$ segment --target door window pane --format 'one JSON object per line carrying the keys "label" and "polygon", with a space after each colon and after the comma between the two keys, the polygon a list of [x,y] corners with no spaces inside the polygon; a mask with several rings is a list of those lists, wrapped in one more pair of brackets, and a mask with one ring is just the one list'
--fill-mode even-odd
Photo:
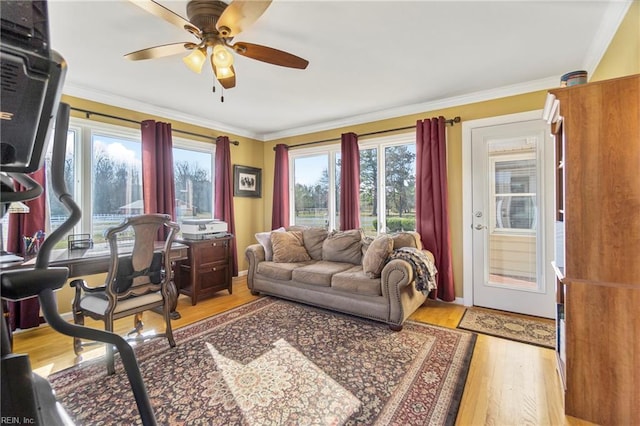
{"label": "door window pane", "polygon": [[536,226],[536,163],[535,159],[529,158],[528,159],[510,160],[502,161],[497,159],[494,164],[495,184],[495,229],[510,230],[534,230]]}
{"label": "door window pane", "polygon": [[328,227],[329,167],[329,154],[307,156],[293,159],[293,174],[295,191],[294,198],[294,224],[298,225],[317,226]]}
{"label": "door window pane", "polygon": [[104,242],[104,232],[107,228],[119,224],[125,217],[144,213],[143,212],[141,160],[141,142],[122,137],[93,134],[92,139],[92,180],[93,184],[92,199],[92,237],[95,242]]}
{"label": "door window pane", "polygon": [[537,261],[536,256],[537,238],[536,234],[537,224],[537,172],[538,162],[534,145],[526,140],[518,140],[497,142],[489,146],[490,183],[488,196],[491,204],[490,231],[488,235],[488,253],[489,281],[491,285],[521,289],[537,289]]}

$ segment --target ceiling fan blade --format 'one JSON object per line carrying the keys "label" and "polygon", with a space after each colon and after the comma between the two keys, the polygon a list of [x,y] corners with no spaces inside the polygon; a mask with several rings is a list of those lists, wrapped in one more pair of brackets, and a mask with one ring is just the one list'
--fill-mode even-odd
{"label": "ceiling fan blade", "polygon": [[216,24],[216,28],[222,37],[234,37],[256,21],[265,11],[271,5],[271,0],[259,0],[251,1],[235,0],[230,3],[219,18]]}
{"label": "ceiling fan blade", "polygon": [[189,27],[196,30],[196,32],[200,32],[200,30],[184,18],[167,8],[152,0],[128,0],[132,3],[146,11],[180,28],[187,28]]}
{"label": "ceiling fan blade", "polygon": [[231,46],[235,52],[241,55],[264,62],[285,67],[301,69],[306,69],[309,63],[307,60],[286,52],[265,46],[250,43],[240,42]]}
{"label": "ceiling fan blade", "polygon": [[152,47],[132,52],[123,56],[127,59],[136,61],[137,60],[153,59],[184,53],[190,48],[196,47],[195,43],[185,42],[174,43]]}
{"label": "ceiling fan blade", "polygon": [[231,76],[223,78],[218,78],[217,75],[217,71],[216,67],[213,63],[213,61],[211,61],[211,65],[213,70],[214,75],[218,81],[219,81],[223,88],[228,89],[235,87],[236,83],[235,70],[233,66],[230,67],[232,74]]}

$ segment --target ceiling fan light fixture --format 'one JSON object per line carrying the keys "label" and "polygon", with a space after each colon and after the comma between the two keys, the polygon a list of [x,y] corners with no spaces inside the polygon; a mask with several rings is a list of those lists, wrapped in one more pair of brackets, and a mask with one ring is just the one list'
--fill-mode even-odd
{"label": "ceiling fan light fixture", "polygon": [[184,63],[186,64],[189,69],[196,73],[201,73],[204,64],[206,60],[206,48],[198,48],[193,50],[190,54],[183,58]]}
{"label": "ceiling fan light fixture", "polygon": [[234,62],[233,56],[229,50],[227,50],[225,46],[221,44],[216,44],[213,49],[212,57],[213,62],[217,68],[226,68],[230,69]]}
{"label": "ceiling fan light fixture", "polygon": [[235,74],[232,68],[230,67],[216,67],[216,78],[220,80],[221,79],[225,79],[231,77],[233,77]]}

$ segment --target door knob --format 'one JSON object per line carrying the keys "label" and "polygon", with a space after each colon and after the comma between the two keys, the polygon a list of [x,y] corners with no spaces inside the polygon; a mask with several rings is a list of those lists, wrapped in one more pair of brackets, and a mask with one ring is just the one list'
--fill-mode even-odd
{"label": "door knob", "polygon": [[487,226],[479,224],[476,224],[475,227],[476,230],[480,230],[488,228],[487,227]]}

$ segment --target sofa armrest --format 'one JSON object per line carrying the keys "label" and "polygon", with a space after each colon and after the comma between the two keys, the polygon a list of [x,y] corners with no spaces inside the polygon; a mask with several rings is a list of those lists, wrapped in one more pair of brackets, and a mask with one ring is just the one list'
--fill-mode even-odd
{"label": "sofa armrest", "polygon": [[381,279],[382,293],[384,297],[388,297],[399,292],[399,289],[412,283],[414,279],[413,267],[407,261],[400,259],[393,259],[386,264],[381,273]]}
{"label": "sofa armrest", "polygon": [[260,244],[254,244],[247,247],[245,251],[245,256],[249,264],[247,276],[247,281],[249,289],[253,290],[254,281],[254,277],[259,263],[265,261],[265,256],[264,247]]}

